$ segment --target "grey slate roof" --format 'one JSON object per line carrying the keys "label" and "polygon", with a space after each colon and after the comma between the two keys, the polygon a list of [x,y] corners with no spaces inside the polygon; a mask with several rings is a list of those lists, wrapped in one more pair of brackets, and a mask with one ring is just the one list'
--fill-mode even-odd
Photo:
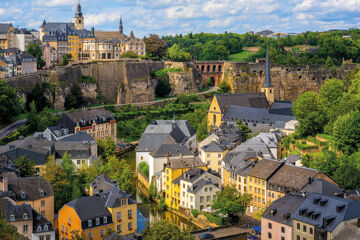
{"label": "grey slate roof", "polygon": [[82,159],[86,159],[90,157],[91,155],[91,150],[89,145],[81,143],[82,142],[55,142],[55,146],[56,158],[62,158],[66,152],[68,153],[70,158],[73,159],[78,158]]}
{"label": "grey slate roof", "polygon": [[9,22],[9,24],[7,23],[0,23],[0,34],[4,34],[8,32],[8,30],[11,25]]}
{"label": "grey slate roof", "polygon": [[[33,209],[32,209],[31,205],[26,203],[21,205],[13,205],[9,200],[5,198],[1,198],[0,201],[0,210],[1,212],[4,216],[7,222],[11,222],[10,216],[13,215],[15,220],[14,221],[14,222],[25,221],[31,220],[33,219],[32,213]],[[27,217],[27,219],[25,220],[24,217],[24,213],[26,213]]]}
{"label": "grey slate roof", "polygon": [[[34,176],[36,177],[18,178],[12,178],[8,179],[8,188],[9,192],[13,192],[15,195],[14,197],[16,201],[32,201],[40,199],[46,197],[55,195],[50,184],[43,177],[39,176]],[[25,193],[25,198],[22,197],[22,193]],[[41,196],[41,191],[43,191],[44,196]]]}
{"label": "grey slate roof", "polygon": [[252,177],[259,178],[259,179],[268,180],[283,164],[284,163],[279,161],[273,160],[264,159],[259,161],[258,162],[251,170],[248,175]]}
{"label": "grey slate roof", "polygon": [[312,192],[321,194],[330,195],[335,195],[339,194],[339,195],[343,193],[343,190],[339,187],[325,180],[320,178],[315,178],[317,179],[314,179],[304,187],[301,191],[301,192],[308,193],[312,193]]}
{"label": "grey slate roof", "polygon": [[275,101],[271,106],[269,110],[269,113],[274,114],[282,115],[293,116],[292,111],[292,103],[289,101]]}
{"label": "grey slate roof", "polygon": [[126,194],[126,192],[122,191],[115,187],[114,188],[107,190],[99,195],[101,196],[99,197],[104,197],[106,200],[105,207],[113,208],[122,206],[121,205],[121,199],[128,199],[128,204],[136,204],[136,200],[135,202],[131,197],[131,194]]}
{"label": "grey slate roof", "polygon": [[[236,175],[245,176],[249,173],[252,167],[252,165],[256,164],[257,155],[256,152],[240,152],[234,151],[232,152],[228,152],[225,156],[223,160],[225,164],[224,169],[226,170],[234,176]],[[255,161],[253,163],[251,159]]]}
{"label": "grey slate roof", "polygon": [[[175,120],[177,125],[181,130],[186,137],[190,137],[197,133],[195,131],[187,120]],[[174,120],[155,120],[156,124],[161,125],[171,125],[173,121]]]}
{"label": "grey slate roof", "polygon": [[226,150],[226,147],[225,146],[218,143],[219,142],[212,141],[212,142],[208,144],[203,146],[202,149],[205,152],[222,152]]}
{"label": "grey slate roof", "polygon": [[169,163],[166,163],[166,167],[172,169],[178,169],[200,167],[206,167],[206,163],[202,162],[200,158],[192,156],[193,157],[181,157],[173,159],[169,159]]}
{"label": "grey slate roof", "polygon": [[357,227],[347,223],[345,223],[338,231],[333,237],[333,240],[359,240],[360,238],[360,228]]}
{"label": "grey slate roof", "polygon": [[87,133],[83,131],[77,133],[76,134],[65,137],[58,141],[63,142],[93,142],[95,141],[93,137]]}
{"label": "grey slate roof", "polygon": [[106,198],[102,198],[95,196],[85,196],[87,197],[82,197],[74,200],[66,204],[68,206],[74,208],[81,221],[84,221],[96,218],[97,217],[111,216],[111,214],[106,207],[104,207],[106,202]]}
{"label": "grey slate roof", "polygon": [[193,184],[192,188],[188,190],[188,192],[196,194],[199,191],[204,187],[207,186],[212,186],[217,187],[219,188],[218,184],[216,184],[211,181],[207,180],[203,178],[201,179],[194,184]]}
{"label": "grey slate roof", "polygon": [[300,206],[294,215],[294,219],[316,226],[328,232],[332,232],[339,224],[340,222],[349,220],[357,218],[360,218],[360,202],[355,201],[348,199],[318,194],[319,193],[312,193]]}
{"label": "grey slate roof", "polygon": [[111,234],[102,240],[134,240],[137,238],[130,236],[123,236],[115,232]]}
{"label": "grey slate roof", "polygon": [[288,194],[283,197],[271,203],[271,204],[265,211],[262,215],[263,218],[279,223],[284,224],[290,226],[292,226],[292,217],[299,207],[305,200],[305,197],[304,197],[300,195],[292,194]]}
{"label": "grey slate roof", "polygon": [[118,187],[118,184],[116,180],[114,180],[105,174],[103,174],[101,175],[96,177],[95,180],[90,183],[90,187],[91,186],[93,190],[93,194],[95,195],[107,190],[109,190],[115,187],[119,188]]}
{"label": "grey slate roof", "polygon": [[206,171],[200,168],[192,168],[187,171],[179,177],[172,181],[174,182],[172,183],[179,184],[181,179],[182,180],[183,180],[191,183],[195,181],[201,177],[205,172],[207,172],[215,176],[220,177],[220,175],[216,172],[209,169]]}
{"label": "grey slate roof", "polygon": [[291,165],[295,165],[296,161],[300,160],[301,158],[302,160],[302,156],[300,155],[293,154],[291,155],[286,157],[281,160],[286,162],[284,163]]}
{"label": "grey slate roof", "polygon": [[268,102],[264,93],[240,93],[236,94],[226,94],[222,95],[216,94],[214,96],[217,100],[218,103],[221,110],[221,112],[225,112],[226,108],[231,105],[238,106],[257,108],[268,108],[269,106]]}
{"label": "grey slate roof", "polygon": [[188,148],[183,145],[177,144],[162,144],[161,146],[150,153],[154,158],[161,157],[166,157],[169,152],[170,157],[179,156],[192,156],[194,155]]}

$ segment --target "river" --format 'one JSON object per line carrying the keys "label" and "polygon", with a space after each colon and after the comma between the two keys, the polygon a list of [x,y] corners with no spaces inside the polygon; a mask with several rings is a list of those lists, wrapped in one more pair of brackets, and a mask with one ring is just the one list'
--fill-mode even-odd
{"label": "river", "polygon": [[[196,230],[199,228],[193,224],[189,221],[169,211],[160,209],[160,207],[154,202],[148,199],[141,193],[138,188],[135,198],[138,204],[137,219],[137,232],[140,234],[145,227],[145,223],[148,221],[151,223],[165,219],[171,223],[178,225],[182,229],[186,229],[190,231]],[[121,157],[126,160],[130,167],[131,171],[136,172],[136,154],[134,150]],[[135,176],[133,183],[136,189],[136,183],[137,179]]]}

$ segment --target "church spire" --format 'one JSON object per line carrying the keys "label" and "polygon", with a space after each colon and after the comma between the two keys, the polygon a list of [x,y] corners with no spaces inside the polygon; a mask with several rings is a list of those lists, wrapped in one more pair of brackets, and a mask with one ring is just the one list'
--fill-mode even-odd
{"label": "church spire", "polygon": [[265,77],[265,81],[263,87],[272,87],[271,82],[270,69],[269,54],[269,50],[267,45],[266,60],[266,66]]}
{"label": "church spire", "polygon": [[82,13],[81,9],[80,0],[78,0],[77,9],[75,15],[75,17],[82,17],[83,14]]}
{"label": "church spire", "polygon": [[123,34],[123,25],[121,15],[120,17],[119,30],[120,33]]}

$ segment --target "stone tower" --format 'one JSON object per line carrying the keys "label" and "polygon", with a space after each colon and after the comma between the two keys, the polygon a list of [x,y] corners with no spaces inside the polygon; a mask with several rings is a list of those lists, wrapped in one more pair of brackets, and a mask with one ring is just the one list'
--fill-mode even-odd
{"label": "stone tower", "polygon": [[121,15],[120,17],[119,30],[120,33],[123,34],[123,25]]}
{"label": "stone tower", "polygon": [[267,99],[270,105],[275,101],[274,91],[274,87],[271,84],[270,68],[269,55],[269,51],[267,47],[266,60],[266,64],[265,77],[265,81],[262,87],[261,88],[261,92],[264,92]]}
{"label": "stone tower", "polygon": [[75,29],[78,30],[83,30],[84,28],[84,19],[81,9],[80,0],[77,5],[77,7],[74,19]]}

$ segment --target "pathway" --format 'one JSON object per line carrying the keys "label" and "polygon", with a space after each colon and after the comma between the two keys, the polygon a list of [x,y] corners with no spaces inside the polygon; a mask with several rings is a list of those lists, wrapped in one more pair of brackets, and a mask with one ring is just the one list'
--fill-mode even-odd
{"label": "pathway", "polygon": [[27,121],[27,119],[22,119],[17,121],[13,123],[12,123],[0,130],[0,139],[3,138],[12,133],[21,126],[25,124]]}

